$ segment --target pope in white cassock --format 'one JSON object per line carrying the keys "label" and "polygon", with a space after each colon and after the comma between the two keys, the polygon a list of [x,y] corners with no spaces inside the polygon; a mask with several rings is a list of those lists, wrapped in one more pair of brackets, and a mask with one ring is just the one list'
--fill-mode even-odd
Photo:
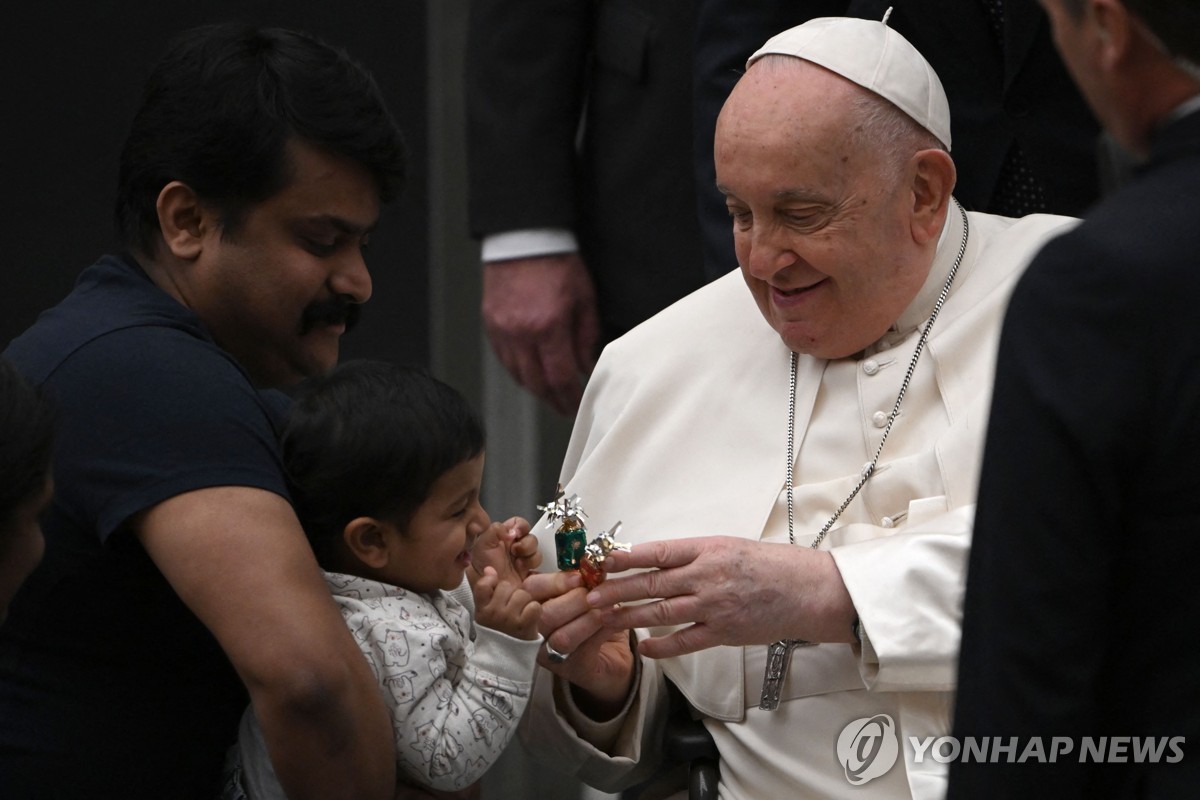
{"label": "pope in white cassock", "polygon": [[[716,179],[730,210],[739,268],[656,316],[606,348],[586,391],[562,472],[566,495],[578,494],[596,532],[622,520],[620,538],[635,547],[608,560],[611,578],[589,593],[576,572],[534,574],[525,584],[543,604],[542,633],[548,639],[522,736],[530,750],[594,786],[612,791],[644,779],[659,768],[668,683],[675,685],[713,736],[720,754],[720,793],[725,799],[941,797],[947,768],[918,746],[949,731],[965,564],[998,332],[1010,288],[1037,249],[1074,221],[1042,214],[1016,220],[963,211],[954,199],[948,103],[936,74],[911,45],[882,22],[825,18],[780,33],[753,55],[718,119],[715,145]],[[540,528],[545,564],[554,564],[553,537]],[[843,742],[870,719],[875,737]],[[897,756],[889,767],[882,737],[891,737]]]}

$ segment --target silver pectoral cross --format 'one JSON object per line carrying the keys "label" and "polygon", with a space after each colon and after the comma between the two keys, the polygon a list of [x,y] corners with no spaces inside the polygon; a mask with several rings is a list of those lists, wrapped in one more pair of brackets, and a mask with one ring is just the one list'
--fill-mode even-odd
{"label": "silver pectoral cross", "polygon": [[759,707],[763,710],[775,710],[779,705],[782,686],[787,674],[791,659],[793,650],[798,647],[812,646],[817,643],[795,639],[787,639],[775,642],[768,646],[767,659],[764,674],[763,687]]}

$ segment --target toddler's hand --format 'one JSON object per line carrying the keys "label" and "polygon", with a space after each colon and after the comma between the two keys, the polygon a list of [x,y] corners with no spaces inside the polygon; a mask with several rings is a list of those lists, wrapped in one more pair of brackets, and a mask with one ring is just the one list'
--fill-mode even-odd
{"label": "toddler's hand", "polygon": [[538,547],[539,543],[537,537],[531,533],[530,523],[522,517],[514,516],[504,522],[509,540],[509,555],[522,581],[542,564],[542,556]]}
{"label": "toddler's hand", "polygon": [[531,595],[517,584],[500,579],[496,570],[491,565],[483,568],[483,574],[472,586],[476,608],[476,621],[480,624],[517,638],[532,640],[538,638],[538,624],[541,612],[540,604],[532,599]]}
{"label": "toddler's hand", "polygon": [[529,573],[537,568],[541,562],[537,538],[531,534],[529,522],[519,517],[513,517],[502,523],[493,523],[476,541],[471,553],[473,566],[476,573],[475,580],[489,566],[493,567],[502,581],[520,584]]}

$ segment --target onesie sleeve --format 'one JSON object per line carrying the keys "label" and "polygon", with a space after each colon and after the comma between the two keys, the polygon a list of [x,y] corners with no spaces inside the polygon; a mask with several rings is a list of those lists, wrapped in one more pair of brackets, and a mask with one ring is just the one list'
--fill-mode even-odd
{"label": "onesie sleeve", "polygon": [[374,668],[392,714],[398,773],[435,790],[461,789],[478,779],[495,762],[511,738],[528,700],[539,639],[527,641],[473,625],[468,610],[445,593],[431,601],[412,592],[388,599],[386,614],[353,614],[347,617],[350,628]]}

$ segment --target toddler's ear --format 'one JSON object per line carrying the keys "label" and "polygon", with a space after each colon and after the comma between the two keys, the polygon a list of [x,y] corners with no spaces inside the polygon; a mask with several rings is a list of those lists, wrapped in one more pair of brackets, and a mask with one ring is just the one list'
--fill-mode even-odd
{"label": "toddler's ear", "polygon": [[380,569],[387,565],[389,556],[384,528],[386,524],[372,517],[360,517],[352,520],[347,524],[343,532],[343,539],[351,555],[369,568]]}

